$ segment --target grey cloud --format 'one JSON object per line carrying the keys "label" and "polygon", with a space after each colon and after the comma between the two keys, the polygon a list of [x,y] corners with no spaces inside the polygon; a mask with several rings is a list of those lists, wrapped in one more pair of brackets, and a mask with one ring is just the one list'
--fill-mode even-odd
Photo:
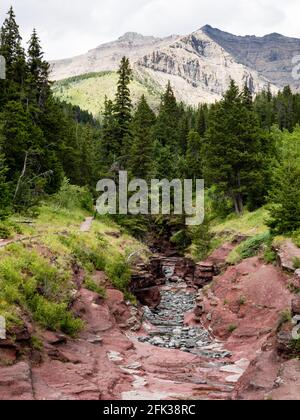
{"label": "grey cloud", "polygon": [[4,19],[5,13],[11,4],[14,6],[24,39],[28,38],[33,27],[37,28],[48,59],[61,58],[82,53],[104,42],[110,41],[128,31],[135,31],[148,35],[164,36],[176,33],[181,34],[189,33],[208,23],[221,29],[240,34],[254,34],[261,35],[272,32],[280,32],[286,35],[300,37],[297,20],[300,12],[300,4],[298,0],[244,0],[95,0],[1,0],[0,21]]}

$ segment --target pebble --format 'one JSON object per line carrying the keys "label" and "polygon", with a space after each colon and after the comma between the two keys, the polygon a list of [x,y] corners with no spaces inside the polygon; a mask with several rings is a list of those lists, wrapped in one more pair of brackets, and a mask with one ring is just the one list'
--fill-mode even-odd
{"label": "pebble", "polygon": [[[179,349],[184,352],[187,352],[215,359],[219,359],[225,357],[230,357],[231,353],[218,349],[214,350],[214,343],[208,331],[202,327],[188,327],[184,326],[184,320],[186,313],[191,311],[195,308],[197,295],[188,292],[180,287],[176,290],[162,290],[162,301],[158,308],[152,311],[147,307],[144,308],[144,320],[157,327],[157,331],[146,336],[138,338],[141,343],[148,343],[152,345],[169,349]],[[200,350],[208,347],[212,346],[210,351]]]}

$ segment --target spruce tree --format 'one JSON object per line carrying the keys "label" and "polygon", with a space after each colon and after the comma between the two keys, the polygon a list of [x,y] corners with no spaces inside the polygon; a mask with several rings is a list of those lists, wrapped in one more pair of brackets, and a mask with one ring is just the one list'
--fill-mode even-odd
{"label": "spruce tree", "polygon": [[44,108],[46,102],[50,94],[50,89],[51,85],[49,80],[50,66],[43,58],[44,56],[36,30],[34,29],[29,42],[28,53],[28,86],[29,90],[30,104],[32,101],[40,108]]}
{"label": "spruce tree", "polygon": [[294,133],[290,133],[286,131],[282,133],[280,131],[276,132],[278,151],[278,157],[276,163],[273,168],[272,187],[269,195],[270,209],[270,217],[268,224],[274,234],[286,234],[294,231],[300,228],[300,127],[296,126]]}
{"label": "spruce tree", "polygon": [[114,111],[117,127],[118,138],[119,148],[119,153],[125,145],[125,139],[128,135],[129,132],[129,128],[132,116],[132,104],[129,86],[132,80],[132,68],[131,70],[129,59],[123,56],[118,72],[119,78],[117,88],[117,92],[115,101],[114,106]]}
{"label": "spruce tree", "polygon": [[208,109],[207,105],[201,105],[198,110],[196,120],[196,128],[200,136],[202,137],[204,136],[207,129],[207,125]]}
{"label": "spruce tree", "polygon": [[174,154],[174,159],[179,150],[178,120],[179,116],[179,111],[176,99],[172,88],[170,82],[168,82],[165,93],[162,97],[162,99],[156,124],[154,134],[157,141],[163,146],[168,146]]}
{"label": "spruce tree", "polygon": [[199,179],[203,176],[203,143],[200,136],[196,130],[190,130],[188,137],[188,142],[186,158],[187,168],[189,178],[194,180]]}
{"label": "spruce tree", "polygon": [[205,177],[210,185],[216,184],[221,193],[232,199],[236,213],[240,215],[243,211],[245,203],[249,200],[252,207],[262,204],[266,193],[265,184],[266,170],[268,170],[269,155],[271,151],[269,139],[260,129],[259,124],[249,101],[249,95],[244,91],[241,95],[234,81],[231,81],[230,86],[222,101],[212,109],[204,148],[205,152]]}
{"label": "spruce tree", "polygon": [[152,131],[156,118],[154,113],[149,106],[144,95],[143,95],[139,103],[132,122],[132,145],[130,153],[129,166],[131,174],[136,178],[150,179],[153,172],[153,161],[154,157],[153,152],[154,152],[153,135]]}
{"label": "spruce tree", "polygon": [[25,84],[27,73],[27,68],[24,50],[22,46],[22,39],[20,35],[19,28],[16,22],[15,15],[12,7],[11,7],[1,29],[0,36],[0,55],[4,56],[6,63],[6,79],[0,81],[0,88],[4,93],[3,97],[7,100],[24,100],[26,84]]}

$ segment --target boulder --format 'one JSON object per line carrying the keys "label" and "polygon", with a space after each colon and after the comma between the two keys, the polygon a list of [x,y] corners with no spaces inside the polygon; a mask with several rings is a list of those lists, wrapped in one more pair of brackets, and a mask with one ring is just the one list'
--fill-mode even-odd
{"label": "boulder", "polygon": [[293,299],[292,304],[292,311],[293,315],[300,315],[300,295],[299,295]]}
{"label": "boulder", "polygon": [[156,308],[161,302],[161,295],[159,287],[155,286],[149,288],[141,289],[135,292],[135,294],[137,298],[142,305],[147,306],[150,308]]}

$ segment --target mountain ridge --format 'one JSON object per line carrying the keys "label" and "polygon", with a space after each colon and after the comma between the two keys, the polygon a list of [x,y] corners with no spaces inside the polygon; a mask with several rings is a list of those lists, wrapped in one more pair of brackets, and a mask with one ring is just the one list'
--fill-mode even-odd
{"label": "mountain ridge", "polygon": [[256,94],[269,86],[274,93],[289,83],[296,92],[300,89],[300,84],[292,78],[292,56],[300,54],[300,39],[286,37],[280,34],[272,33],[259,38],[254,35],[238,36],[220,30],[209,25],[204,26],[188,35],[173,35],[166,37],[145,36],[136,32],[128,32],[121,36],[117,40],[100,45],[84,54],[71,58],[51,62],[53,80],[60,80],[79,75],[96,72],[116,71],[123,55],[127,56],[130,60],[136,77],[140,82],[157,86],[159,90],[163,90],[169,79],[178,99],[190,105],[196,105],[201,102],[213,102],[220,99],[226,90],[231,79],[235,80],[240,88],[246,83],[252,92]]}

